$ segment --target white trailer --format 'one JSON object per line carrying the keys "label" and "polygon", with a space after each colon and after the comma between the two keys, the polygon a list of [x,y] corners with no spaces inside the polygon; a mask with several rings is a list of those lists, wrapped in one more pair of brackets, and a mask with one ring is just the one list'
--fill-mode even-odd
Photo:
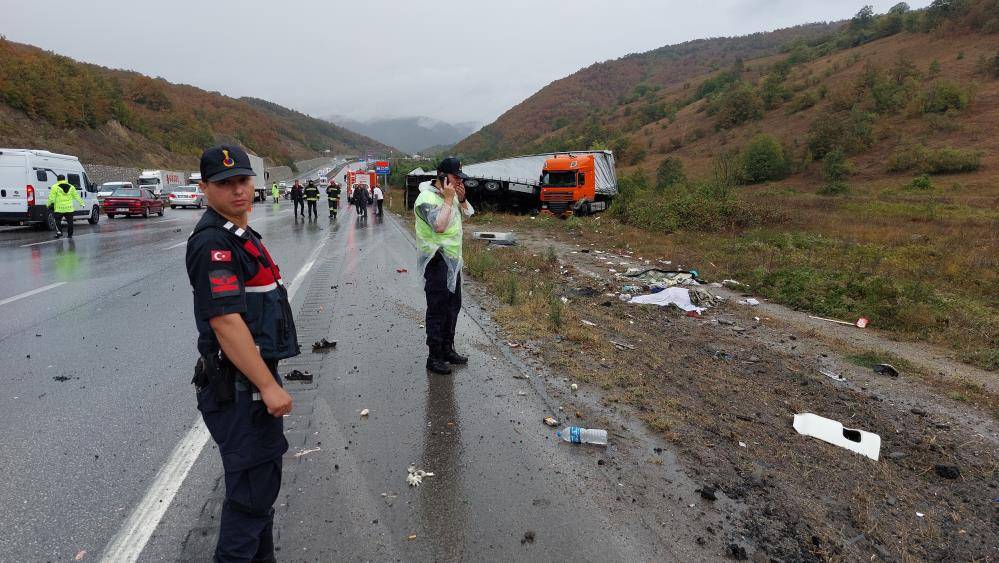
{"label": "white trailer", "polygon": [[268,175],[262,158],[252,154],[248,154],[252,169],[256,175],[253,179],[255,190],[255,194],[254,201],[266,201],[268,193],[270,189],[268,185]]}
{"label": "white trailer", "polygon": [[184,172],[164,170],[143,170],[138,181],[140,186],[151,190],[157,198],[165,198],[172,190],[181,186],[186,185]]}

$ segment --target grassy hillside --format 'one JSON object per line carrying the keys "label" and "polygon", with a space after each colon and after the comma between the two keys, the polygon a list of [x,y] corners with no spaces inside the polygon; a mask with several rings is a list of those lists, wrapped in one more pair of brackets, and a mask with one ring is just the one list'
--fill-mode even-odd
{"label": "grassy hillside", "polygon": [[249,98],[236,99],[185,85],[178,85],[132,72],[115,70],[89,64],[0,38],[0,145],[41,148],[78,155],[85,161],[134,166],[194,167],[202,149],[218,141],[239,142],[274,165],[291,165],[294,161],[314,157],[329,148],[335,154],[358,153],[365,149],[388,150],[383,144],[350,131],[266,101]]}
{"label": "grassy hillside", "polygon": [[[733,63],[661,88],[640,83],[610,108],[592,113],[583,121],[558,124],[515,145],[494,144],[500,154],[594,146],[612,148],[618,156],[623,189],[600,233],[620,233],[626,240],[698,269],[709,279],[735,277],[768,298],[824,315],[850,319],[868,316],[875,326],[903,337],[931,341],[953,349],[956,357],[992,370],[999,368],[999,141],[994,134],[999,121],[999,0],[937,0],[926,10],[910,11],[902,4],[883,16],[864,11],[832,33],[794,41],[761,58],[730,54]],[[473,153],[485,137],[514,139],[506,130],[541,98],[573,98],[560,80],[460,145]],[[604,65],[609,69],[630,63],[624,59]]]}

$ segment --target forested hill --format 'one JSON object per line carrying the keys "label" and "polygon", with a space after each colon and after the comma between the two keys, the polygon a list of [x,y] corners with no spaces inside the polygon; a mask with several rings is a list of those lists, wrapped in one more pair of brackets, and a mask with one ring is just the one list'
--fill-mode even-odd
{"label": "forested hill", "polygon": [[296,111],[266,101],[250,98],[237,99],[191,86],[174,84],[162,79],[80,62],[35,47],[0,39],[0,146],[39,148],[76,155],[85,161],[130,166],[195,167],[202,148],[218,142],[239,142],[274,165],[291,165],[294,161],[315,157],[328,149],[335,154],[357,154],[367,150],[382,152],[392,150],[382,143]]}

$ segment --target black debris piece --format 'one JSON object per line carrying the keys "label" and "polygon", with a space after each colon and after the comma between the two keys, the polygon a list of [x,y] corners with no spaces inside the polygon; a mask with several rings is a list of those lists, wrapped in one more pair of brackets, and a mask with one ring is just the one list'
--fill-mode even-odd
{"label": "black debris piece", "polygon": [[534,542],[536,538],[536,534],[534,530],[530,530],[525,532],[524,536],[521,540],[521,544],[535,543]]}
{"label": "black debris piece", "polygon": [[285,379],[289,381],[298,381],[311,382],[313,379],[313,375],[308,371],[303,372],[296,369],[297,370],[293,370],[285,375]]}
{"label": "black debris piece", "polygon": [[313,352],[320,352],[330,350],[336,347],[337,343],[336,341],[328,341],[325,337],[321,341],[315,342],[312,346]]}

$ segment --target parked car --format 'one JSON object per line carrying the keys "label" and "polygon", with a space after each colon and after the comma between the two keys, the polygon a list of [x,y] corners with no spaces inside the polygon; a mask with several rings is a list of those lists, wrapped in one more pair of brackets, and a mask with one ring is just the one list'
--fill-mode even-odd
{"label": "parked car", "polygon": [[64,175],[67,181],[77,188],[84,205],[74,201],[74,214],[76,218],[87,218],[90,224],[98,224],[100,217],[100,205],[97,198],[97,186],[90,181],[77,156],[58,154],[43,150],[0,148],[0,225],[31,225],[55,231],[56,225],[54,216],[47,206],[47,199],[50,187],[57,181],[57,175]]}
{"label": "parked car", "polygon": [[112,181],[114,182],[106,182],[100,185],[97,192],[97,196],[99,200],[109,196],[116,188],[134,188],[134,185],[130,182]]}
{"label": "parked car", "polygon": [[163,217],[165,210],[165,204],[155,196],[153,192],[146,188],[118,188],[113,191],[111,195],[105,198],[102,203],[102,207],[109,220],[118,215],[140,215],[147,218],[153,212]]}
{"label": "parked car", "polygon": [[175,209],[178,207],[187,207],[192,206],[200,209],[204,207],[204,194],[197,185],[187,185],[175,189],[169,194],[168,199],[171,208]]}

